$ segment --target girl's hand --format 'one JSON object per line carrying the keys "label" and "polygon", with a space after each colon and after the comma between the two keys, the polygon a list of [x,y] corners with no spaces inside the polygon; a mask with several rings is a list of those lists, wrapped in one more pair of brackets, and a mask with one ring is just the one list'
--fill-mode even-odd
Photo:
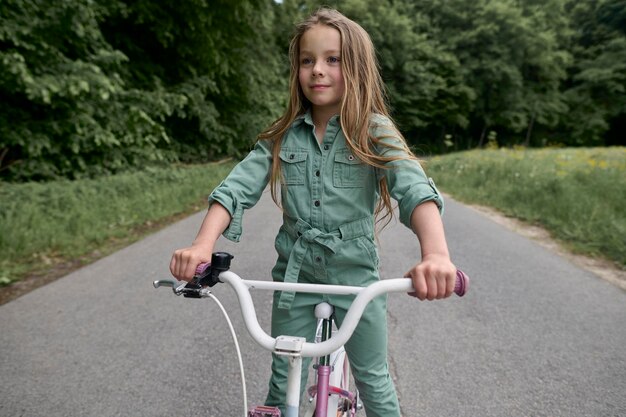
{"label": "girl's hand", "polygon": [[190,281],[193,277],[198,265],[205,262],[210,262],[215,243],[220,235],[224,232],[231,220],[229,212],[220,203],[213,203],[209,208],[201,226],[198,235],[190,247],[176,250],[173,255],[170,264],[170,270],[173,276],[179,280]]}
{"label": "girl's hand", "polygon": [[453,293],[456,279],[456,268],[447,256],[433,254],[423,258],[421,263],[417,264],[404,275],[412,280],[415,291],[408,294],[422,300],[430,300],[447,298]]}
{"label": "girl's hand", "polygon": [[202,244],[195,244],[190,247],[176,250],[173,255],[170,264],[170,271],[176,279],[184,281],[190,281],[194,275],[198,265],[205,262],[210,262],[213,248],[212,245]]}

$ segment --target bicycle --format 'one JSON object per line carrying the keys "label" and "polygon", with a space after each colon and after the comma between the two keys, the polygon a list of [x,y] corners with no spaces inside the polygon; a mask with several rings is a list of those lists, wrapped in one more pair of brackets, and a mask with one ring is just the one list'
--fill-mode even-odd
{"label": "bicycle", "polygon": [[[152,282],[155,289],[164,286],[171,287],[175,294],[190,298],[212,298],[219,306],[226,319],[234,339],[241,371],[244,408],[244,417],[281,417],[280,411],[276,407],[258,406],[248,411],[243,366],[235,332],[225,309],[209,289],[218,283],[227,283],[235,290],[247,330],[255,341],[262,347],[278,355],[284,355],[289,358],[288,381],[285,417],[298,417],[300,398],[300,381],[303,357],[319,357],[316,368],[317,384],[308,390],[310,397],[315,400],[315,408],[308,411],[306,417],[354,417],[359,407],[357,391],[349,391],[350,374],[348,362],[343,346],[353,333],[368,303],[377,296],[390,292],[409,292],[413,289],[411,279],[399,278],[382,280],[365,287],[245,280],[229,270],[232,255],[224,252],[217,252],[212,255],[211,263],[199,265],[192,281],[180,285],[172,280],[159,280]],[[308,342],[303,338],[285,335],[274,338],[267,334],[259,324],[250,292],[251,289],[278,291],[287,291],[356,296],[347,312],[341,327],[335,332],[332,327],[332,306],[322,303],[316,306],[319,338],[315,343]],[[462,297],[469,288],[469,278],[458,269],[454,293]]]}

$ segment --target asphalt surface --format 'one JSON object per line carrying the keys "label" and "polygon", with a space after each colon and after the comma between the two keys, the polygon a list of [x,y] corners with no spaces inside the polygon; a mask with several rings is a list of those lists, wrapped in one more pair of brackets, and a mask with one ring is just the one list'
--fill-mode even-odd
{"label": "asphalt surface", "polygon": [[[424,303],[400,293],[389,297],[389,338],[391,371],[397,387],[404,416],[626,416],[626,293],[472,210],[448,199],[444,220],[454,262],[472,277],[470,292],[465,297]],[[192,241],[203,216],[201,212],[108,257],[0,307],[0,416],[243,416],[238,365],[228,329],[216,305],[209,300],[191,300],[174,296],[168,289],[153,290],[152,280],[168,277],[170,252]],[[274,260],[273,236],[280,222],[280,214],[266,194],[259,205],[245,215],[243,242],[236,244],[221,239],[219,249],[234,253],[233,271],[248,279],[267,279]],[[233,291],[224,286],[214,291],[225,305],[238,332],[246,371],[249,402],[258,404],[264,399],[269,371],[270,354],[257,347],[244,329]],[[382,277],[400,277],[418,258],[417,238],[400,224],[389,225],[380,236]],[[262,326],[268,328],[271,294],[259,292],[253,294]]]}

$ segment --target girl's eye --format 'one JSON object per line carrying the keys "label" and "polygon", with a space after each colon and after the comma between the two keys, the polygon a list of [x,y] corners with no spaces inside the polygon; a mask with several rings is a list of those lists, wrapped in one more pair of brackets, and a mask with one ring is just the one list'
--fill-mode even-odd
{"label": "girl's eye", "polygon": [[340,62],[340,58],[335,56],[332,56],[328,58],[328,62],[331,63],[338,63]]}
{"label": "girl's eye", "polygon": [[301,59],[301,64],[304,65],[308,65],[312,64],[313,60],[310,58],[305,58]]}

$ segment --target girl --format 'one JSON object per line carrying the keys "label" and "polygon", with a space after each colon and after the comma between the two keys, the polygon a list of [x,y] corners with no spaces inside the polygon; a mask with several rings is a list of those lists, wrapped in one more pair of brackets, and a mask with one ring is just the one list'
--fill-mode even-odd
{"label": "girl", "polygon": [[[405,276],[412,278],[417,299],[430,300],[448,297],[453,292],[456,269],[450,260],[440,214],[443,202],[432,180],[428,179],[389,117],[372,41],[361,27],[335,10],[321,9],[299,25],[290,46],[290,99],[286,112],[263,133],[250,153],[209,196],[210,207],[192,247],[175,251],[169,268],[177,279],[190,280],[198,263],[208,261],[220,234],[234,241],[240,239],[243,211],[255,205],[269,181],[273,199],[283,208],[283,223],[275,240],[278,258],[272,272],[273,280],[365,286],[378,279],[378,255],[374,240],[374,218],[391,216],[391,197],[398,201],[400,221],[417,234],[421,248],[421,259]],[[398,401],[387,364],[386,298],[380,297],[370,304],[346,348],[367,416],[389,417],[400,416]],[[329,296],[276,292],[274,296],[271,335],[294,335],[313,340],[315,329],[314,306],[323,300],[333,305],[339,326],[354,296]],[[266,404],[284,409],[287,372],[285,357],[274,356]],[[303,372],[302,388],[308,376]]]}

